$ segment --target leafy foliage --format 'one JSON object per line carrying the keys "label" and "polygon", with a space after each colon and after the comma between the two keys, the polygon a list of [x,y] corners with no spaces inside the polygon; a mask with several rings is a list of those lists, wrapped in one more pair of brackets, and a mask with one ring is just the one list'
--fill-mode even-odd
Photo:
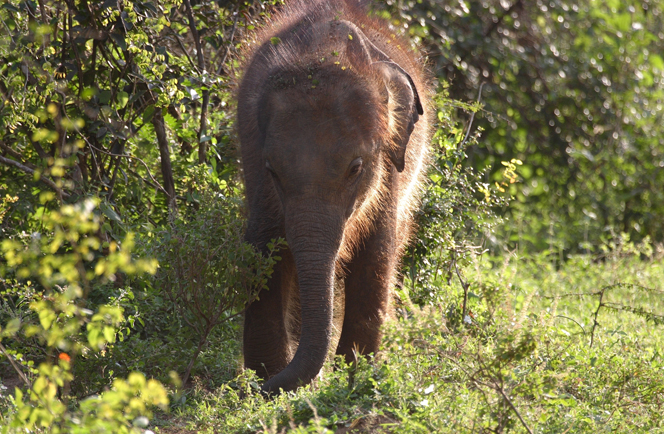
{"label": "leafy foliage", "polygon": [[[647,315],[601,310],[597,319],[600,324],[592,331],[598,299],[594,291],[619,280],[630,284],[611,290],[612,300],[636,306],[661,315],[663,308],[660,292],[636,290],[636,286],[657,287],[664,279],[662,252],[650,250],[650,256],[640,256],[651,247],[626,242],[608,250],[602,259],[578,256],[556,268],[551,256],[505,257],[481,257],[462,269],[475,296],[470,299],[471,321],[458,329],[451,328],[446,305],[430,305],[388,325],[382,354],[370,363],[363,359],[357,366],[345,366],[341,360],[329,365],[317,383],[269,402],[256,395],[256,380],[249,371],[215,390],[192,389],[190,405],[181,407],[169,422],[193,432],[201,430],[226,432],[303,433],[354,432],[454,433],[487,432],[607,432],[628,429],[641,433],[662,431],[661,398],[664,391],[662,326],[651,322]],[[457,279],[452,286],[438,288],[451,300],[458,299],[464,290]]]}
{"label": "leafy foliage", "polygon": [[[13,315],[0,330],[0,339],[14,338],[36,342],[40,351],[36,358],[40,364],[35,368],[34,359],[25,357],[15,349],[22,347],[14,341],[10,350],[0,343],[0,348],[27,387],[27,393],[17,387],[12,401],[15,406],[2,417],[6,432],[40,431],[46,429],[50,432],[136,432],[131,423],[134,418],[151,416],[149,406],[158,405],[165,406],[168,402],[165,389],[156,380],[147,380],[142,373],[131,374],[127,381],[116,378],[110,390],[81,402],[81,406],[71,410],[67,405],[71,382],[74,378],[72,366],[77,358],[90,359],[100,352],[110,351],[116,340],[118,329],[126,323],[122,307],[115,304],[90,304],[90,288],[116,278],[117,274],[155,273],[157,261],[132,258],[133,236],[130,232],[122,243],[110,242],[103,243],[94,235],[99,231],[101,218],[96,212],[97,201],[91,199],[76,205],[65,205],[58,211],[47,212],[43,208],[34,218],[39,219],[43,228],[41,233],[33,233],[30,237],[5,239],[0,246],[4,258],[1,271],[4,295]],[[20,307],[27,305],[29,310]]]}
{"label": "leafy foliage", "polygon": [[[636,432],[661,432],[662,360],[661,322],[662,242],[662,103],[662,7],[655,1],[474,0],[374,2],[374,10],[424,47],[443,90],[437,95],[438,129],[434,138],[434,159],[418,221],[419,231],[404,260],[398,320],[386,329],[385,351],[375,359],[347,367],[339,360],[312,386],[268,402],[254,394],[259,388],[253,372],[238,372],[241,325],[237,315],[269,276],[280,241],[261,256],[242,242],[241,186],[234,141],[231,87],[243,34],[268,17],[277,0],[244,2],[179,1],[97,2],[8,0],[0,8],[0,283],[0,424],[2,432],[142,432],[149,424],[221,432],[347,432],[352,431],[445,432],[594,432],[629,428]],[[179,391],[176,371],[192,377],[187,389]],[[165,388],[155,378],[176,384],[168,401]],[[154,404],[164,409],[169,400],[174,411],[151,414]]]}
{"label": "leafy foliage", "polygon": [[[215,2],[205,2],[192,6],[190,2],[84,3],[53,1],[12,1],[0,7],[0,19],[4,28],[0,38],[1,79],[0,125],[1,173],[8,190],[19,197],[22,208],[35,208],[32,190],[46,188],[56,192],[58,197],[72,202],[91,194],[103,199],[103,208],[113,222],[114,232],[124,233],[127,223],[162,224],[166,222],[169,206],[176,206],[179,187],[176,182],[195,161],[211,163],[219,176],[230,178],[233,172],[234,152],[230,142],[231,113],[226,108],[230,99],[227,71],[234,65],[226,62],[235,46],[232,42],[239,28],[248,26],[254,6],[240,3],[223,8]],[[4,221],[7,226],[19,225],[25,213],[11,213]],[[191,56],[186,45],[194,44],[198,52],[196,61]],[[170,147],[169,139],[178,145]]]}
{"label": "leafy foliage", "polygon": [[[283,240],[276,240],[268,245],[268,250],[263,255],[243,240],[244,224],[242,217],[242,202],[236,197],[228,196],[204,181],[204,175],[199,173],[194,188],[200,203],[199,209],[177,217],[167,228],[155,234],[150,247],[154,256],[159,260],[160,269],[156,277],[155,286],[165,293],[176,309],[176,313],[198,338],[198,347],[183,376],[183,381],[186,385],[193,364],[213,328],[241,314],[250,303],[257,298],[260,290],[265,289],[275,263],[280,259],[275,253],[285,244]],[[232,189],[227,189],[226,194],[233,194]]]}
{"label": "leafy foliage", "polygon": [[379,12],[405,28],[425,46],[434,69],[441,79],[449,81],[451,98],[475,101],[479,92],[484,108],[477,120],[484,136],[470,149],[468,164],[472,167],[491,167],[496,181],[503,177],[498,172],[500,161],[520,160],[524,163],[518,174],[524,178],[523,188],[509,190],[518,200],[507,210],[512,222],[506,235],[519,240],[523,248],[546,249],[553,243],[558,248],[573,252],[588,250],[610,228],[639,240],[647,235],[659,242],[664,235],[661,190],[664,161],[660,143],[662,119],[664,23],[662,5],[655,1],[544,1],[464,0],[443,2],[425,1],[388,1],[388,8],[379,7]]}
{"label": "leafy foliage", "polygon": [[490,235],[500,220],[496,213],[510,202],[503,187],[517,181],[514,169],[519,161],[505,162],[504,180],[494,185],[484,182],[486,171],[479,173],[465,165],[468,147],[477,142],[478,134],[470,136],[472,124],[464,129],[452,118],[453,108],[462,108],[473,113],[480,109],[478,105],[462,104],[449,100],[445,89],[437,95],[438,123],[433,140],[433,163],[431,167],[422,206],[416,215],[418,230],[417,237],[404,257],[404,273],[408,281],[399,288],[402,299],[410,299],[420,305],[439,299],[441,293],[432,289],[443,281],[450,281],[458,264],[464,264],[480,252],[485,238]]}

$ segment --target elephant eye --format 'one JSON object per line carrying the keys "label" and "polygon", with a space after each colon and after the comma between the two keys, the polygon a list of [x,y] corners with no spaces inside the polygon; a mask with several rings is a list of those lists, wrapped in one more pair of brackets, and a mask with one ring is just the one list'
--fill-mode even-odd
{"label": "elephant eye", "polygon": [[271,163],[267,160],[266,159],[265,165],[266,169],[274,176],[276,176],[276,174],[274,170],[270,164]]}
{"label": "elephant eye", "polygon": [[279,177],[275,171],[270,164],[268,160],[266,160],[265,165],[266,169],[269,173],[271,176],[272,180],[274,184],[277,188],[279,190],[282,188],[281,183]]}
{"label": "elephant eye", "polygon": [[349,167],[348,174],[349,172],[349,178],[355,177],[356,176],[361,172],[363,164],[363,160],[360,156],[352,161]]}

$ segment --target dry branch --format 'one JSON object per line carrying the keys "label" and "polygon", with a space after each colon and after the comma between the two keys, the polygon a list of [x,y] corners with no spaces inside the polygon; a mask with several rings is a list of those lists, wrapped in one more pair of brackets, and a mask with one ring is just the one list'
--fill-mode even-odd
{"label": "dry branch", "polygon": [[168,196],[168,202],[169,208],[174,209],[176,208],[176,197],[172,170],[170,158],[170,153],[165,128],[164,120],[160,108],[157,108],[152,119],[153,124],[157,138],[160,155],[161,168],[165,191]]}
{"label": "dry branch", "polygon": [[[29,167],[24,164],[14,160],[1,156],[0,157],[0,163],[7,165],[12,166],[30,175],[34,175],[35,171]],[[42,175],[41,174],[39,180],[46,184],[56,192],[59,198],[68,198],[70,195],[57,186],[52,180]]]}

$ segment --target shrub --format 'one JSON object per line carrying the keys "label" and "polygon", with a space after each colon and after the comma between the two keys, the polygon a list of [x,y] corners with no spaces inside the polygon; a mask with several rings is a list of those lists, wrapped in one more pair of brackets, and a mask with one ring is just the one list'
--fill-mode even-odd
{"label": "shrub", "polygon": [[[3,406],[9,410],[0,418],[4,432],[135,432],[135,425],[144,424],[153,405],[165,406],[168,402],[164,387],[156,380],[147,380],[142,373],[132,373],[127,380],[116,379],[108,390],[90,397],[76,405],[69,405],[71,382],[75,380],[73,365],[77,359],[90,359],[113,348],[118,330],[126,321],[122,307],[116,304],[93,304],[89,296],[93,288],[114,280],[121,274],[155,273],[157,261],[134,259],[131,254],[134,245],[133,234],[128,233],[122,242],[102,242],[98,236],[102,220],[98,211],[99,200],[89,199],[74,205],[62,205],[58,211],[47,212],[43,207],[32,216],[40,222],[42,230],[28,235],[17,235],[3,240],[0,246],[4,259],[0,265],[4,294],[16,309],[9,311],[14,317],[3,316],[0,331],[0,339],[8,343],[8,348],[0,343],[0,350],[9,360],[24,384],[24,389],[16,388],[14,396],[6,398]],[[34,346],[33,357],[26,357],[21,353]]]}
{"label": "shrub", "polygon": [[164,293],[181,319],[194,333],[198,340],[196,348],[184,372],[182,381],[186,384],[195,361],[213,328],[241,314],[249,303],[256,299],[260,290],[267,288],[267,280],[271,276],[274,264],[280,259],[275,253],[284,245],[284,240],[275,240],[269,244],[267,252],[262,254],[243,240],[244,224],[242,201],[230,187],[221,188],[213,182],[206,181],[206,175],[200,169],[194,176],[192,195],[195,199],[195,207],[190,208],[174,219],[168,227],[156,233],[150,250],[159,259],[160,269],[156,275],[154,283],[157,290]]}

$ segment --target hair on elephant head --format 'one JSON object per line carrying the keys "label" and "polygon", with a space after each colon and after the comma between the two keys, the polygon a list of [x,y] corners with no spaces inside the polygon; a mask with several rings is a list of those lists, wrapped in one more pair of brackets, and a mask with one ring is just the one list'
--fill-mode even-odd
{"label": "hair on elephant head", "polygon": [[344,287],[344,320],[336,351],[351,361],[358,354],[374,353],[379,349],[382,323],[390,316],[391,288],[402,251],[411,234],[413,207],[417,205],[430,139],[430,84],[424,68],[406,41],[393,36],[383,21],[368,18],[365,11],[351,0],[289,2],[264,28],[253,35],[254,42],[244,54],[246,61],[237,95],[238,125],[249,215],[246,239],[262,250],[272,238],[285,237],[289,245],[261,297],[246,310],[244,337],[244,363],[266,379],[263,391],[292,390],[311,381],[321,369],[332,344],[332,318],[335,279],[341,279]]}

